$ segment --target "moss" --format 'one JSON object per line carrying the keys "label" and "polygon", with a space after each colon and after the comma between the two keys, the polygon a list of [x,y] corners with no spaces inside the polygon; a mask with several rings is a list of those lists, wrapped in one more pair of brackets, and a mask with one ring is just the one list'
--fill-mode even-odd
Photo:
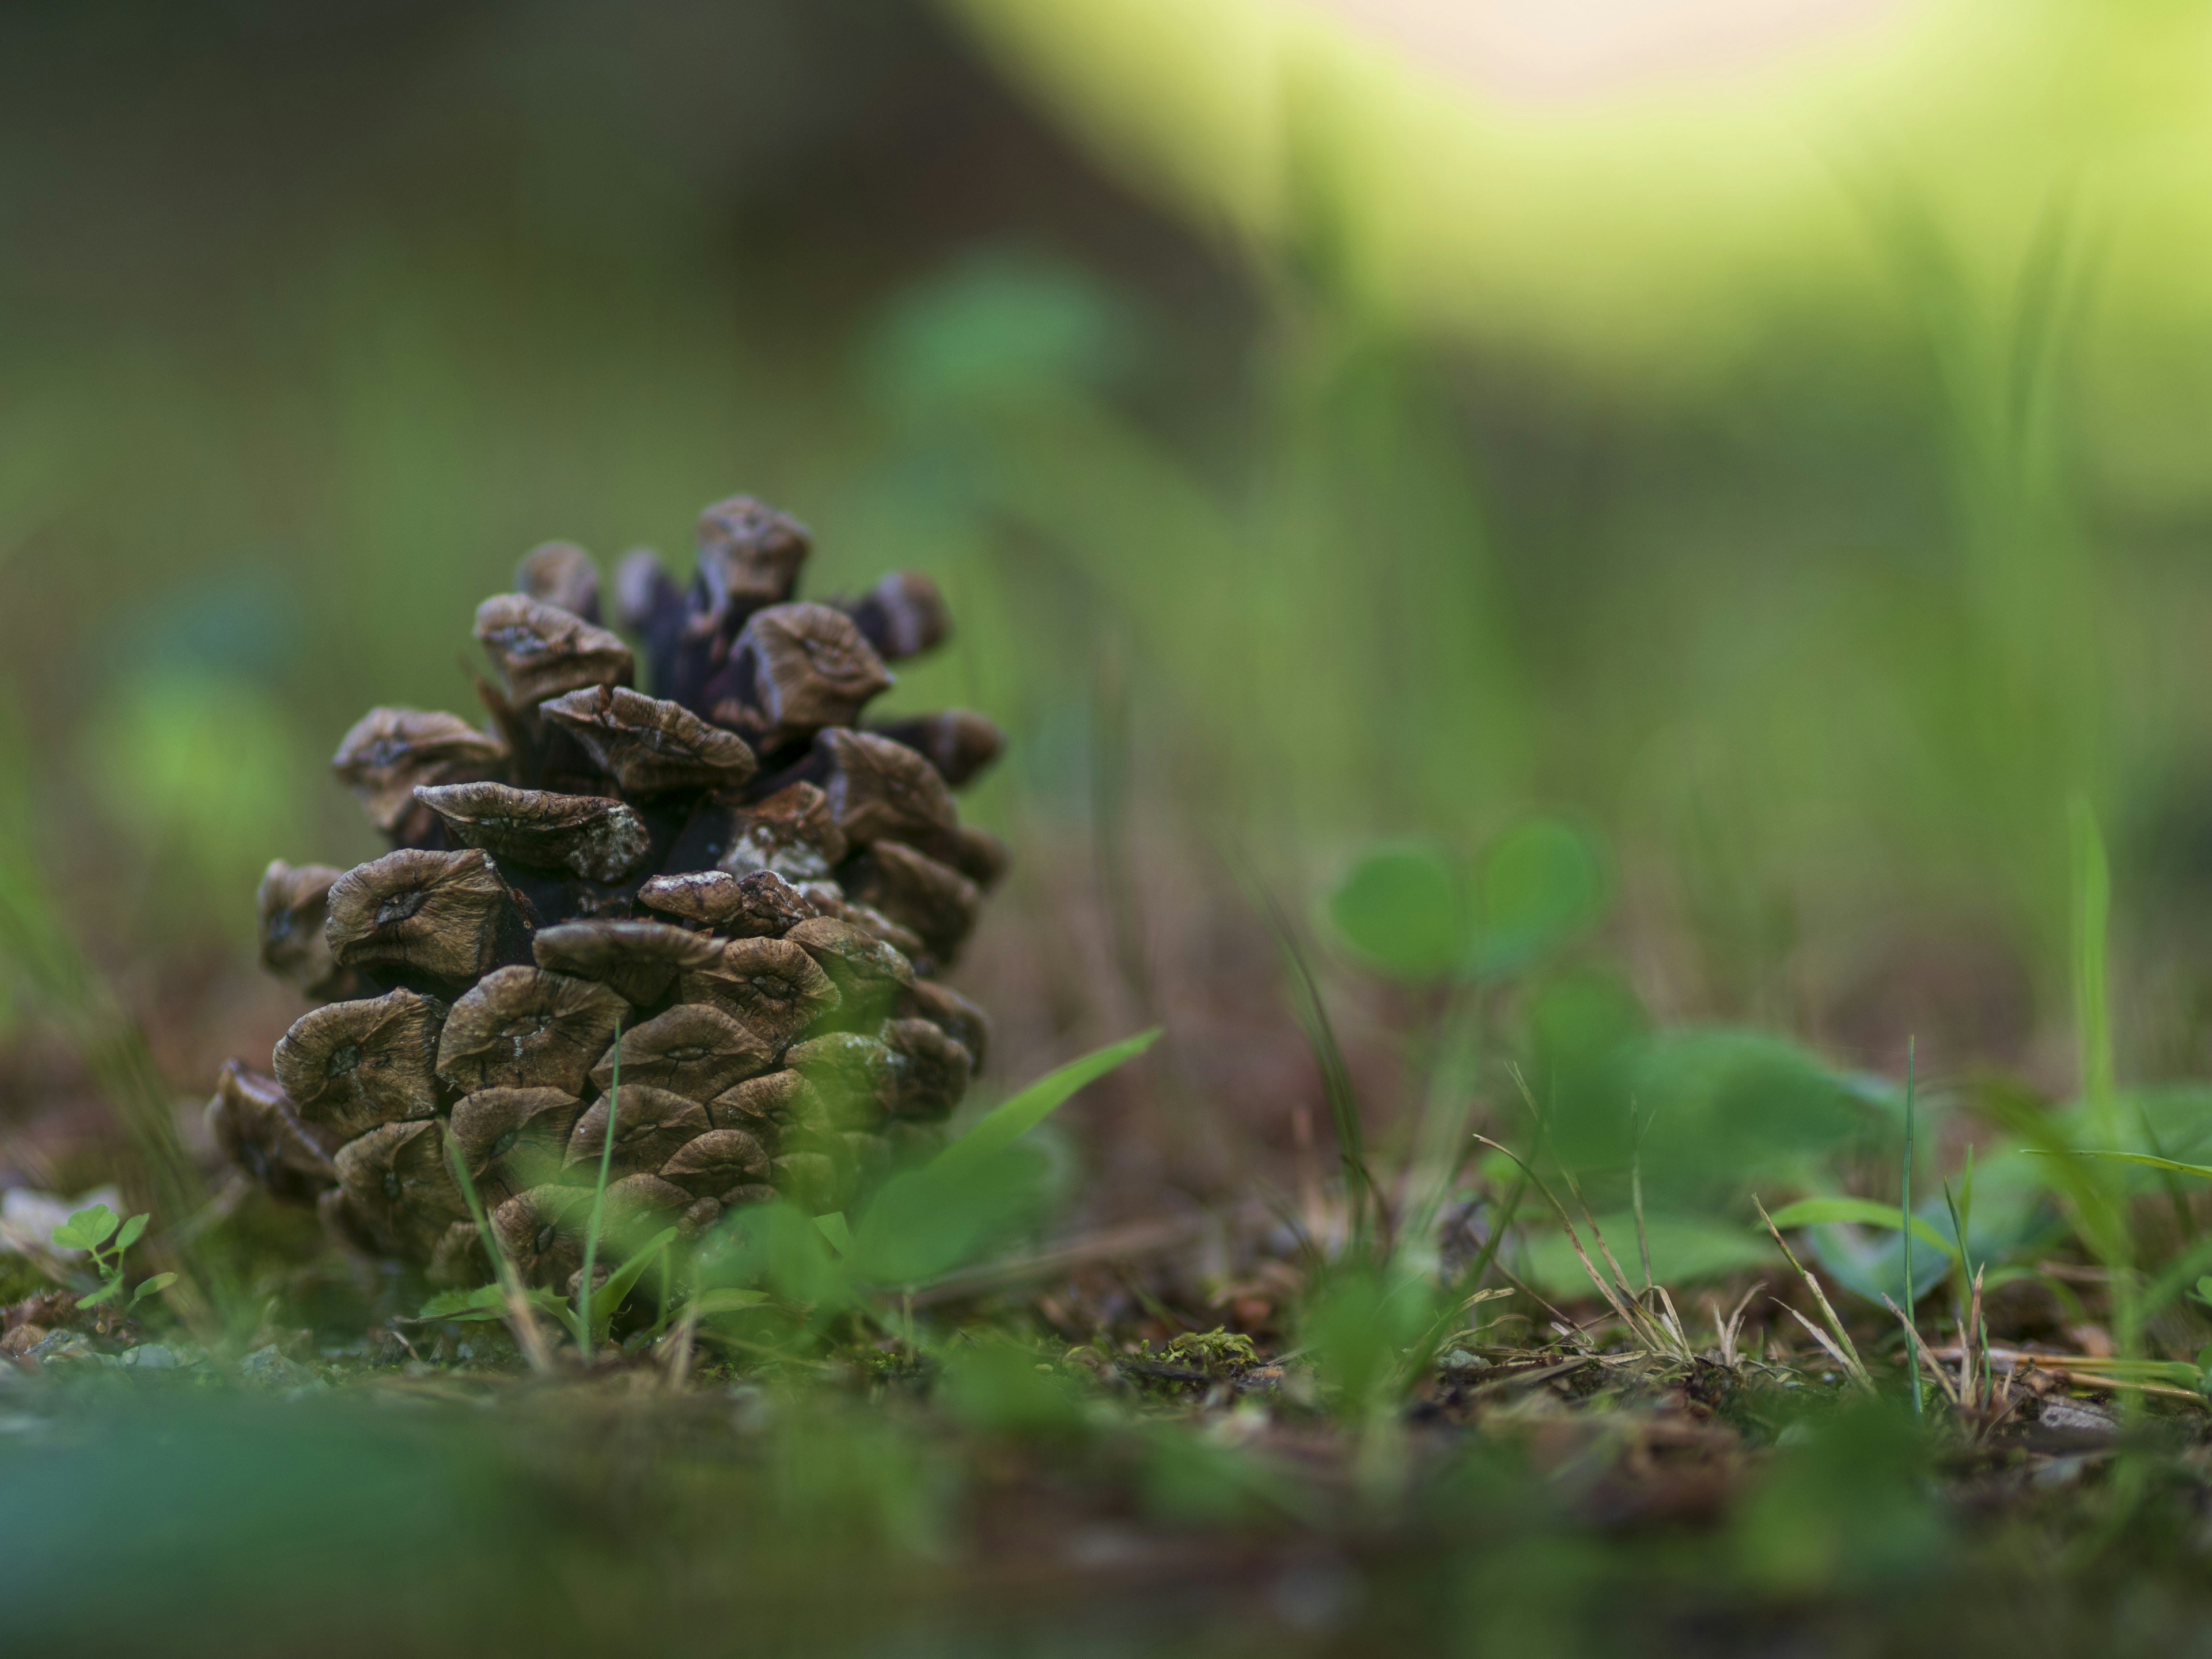
{"label": "moss", "polygon": [[10,1255],[0,1256],[0,1305],[10,1305],[43,1291],[56,1288],[51,1279],[27,1257]]}

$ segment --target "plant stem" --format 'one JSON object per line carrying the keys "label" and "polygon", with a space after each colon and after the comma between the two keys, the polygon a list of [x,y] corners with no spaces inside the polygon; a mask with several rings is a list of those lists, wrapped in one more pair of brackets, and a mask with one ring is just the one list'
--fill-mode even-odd
{"label": "plant stem", "polygon": [[607,1097],[607,1119],[599,1166],[586,1231],[576,1308],[580,1345],[586,1362],[591,1361],[596,1346],[592,1316],[592,1280],[603,1220],[605,1194],[609,1182],[619,1095],[621,1026],[619,1019],[616,1021],[611,1053],[611,1073]]}

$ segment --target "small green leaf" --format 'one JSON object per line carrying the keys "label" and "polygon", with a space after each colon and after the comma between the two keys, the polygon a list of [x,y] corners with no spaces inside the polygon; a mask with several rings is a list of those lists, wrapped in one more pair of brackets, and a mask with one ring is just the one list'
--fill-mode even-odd
{"label": "small green leaf", "polygon": [[79,1309],[92,1307],[110,1300],[123,1289],[124,1280],[118,1276],[108,1280],[94,1291],[78,1298],[76,1305]]}
{"label": "small green leaf", "polygon": [[60,1248],[76,1249],[95,1249],[114,1233],[118,1224],[118,1218],[104,1204],[97,1204],[72,1214],[62,1226],[56,1228],[51,1237],[53,1243]]}
{"label": "small green leaf", "polygon": [[1161,1034],[1157,1027],[1117,1043],[1109,1045],[1055,1069],[992,1109],[927,1167],[940,1175],[1005,1149],[1034,1127],[1083,1087],[1148,1049]]}
{"label": "small green leaf", "polygon": [[2201,1303],[2212,1307],[2212,1276],[2199,1277],[2195,1287],[2196,1297]]}
{"label": "small green leaf", "polygon": [[724,1214],[703,1243],[695,1263],[698,1283],[721,1285],[766,1285],[782,1303],[814,1310],[823,1319],[850,1305],[857,1294],[852,1273],[832,1249],[811,1217],[787,1200],[740,1206]]}
{"label": "small green leaf", "polygon": [[1415,981],[1438,979],[1457,969],[1467,955],[1470,935],[1465,887],[1455,868],[1441,851],[1422,842],[1386,843],[1364,854],[1328,901],[1330,921],[1353,950],[1377,967],[1398,977]]}
{"label": "small green leaf", "polygon": [[131,1302],[131,1306],[134,1307],[141,1301],[150,1296],[156,1295],[166,1290],[178,1279],[178,1274],[173,1272],[166,1272],[153,1276],[143,1282],[133,1294]]}
{"label": "small green leaf", "polygon": [[693,1307],[701,1318],[710,1318],[720,1315],[743,1311],[761,1305],[769,1299],[767,1292],[759,1290],[722,1288],[702,1291],[693,1300]]}
{"label": "small green leaf", "polygon": [[814,1217],[814,1224],[841,1255],[849,1255],[852,1249],[852,1233],[843,1212],[837,1212]]}
{"label": "small green leaf", "polygon": [[678,1237],[678,1228],[665,1228],[610,1274],[606,1280],[592,1293],[592,1310],[594,1341],[602,1336],[611,1325],[614,1315],[653,1261]]}
{"label": "small green leaf", "polygon": [[843,1263],[858,1279],[884,1287],[920,1285],[972,1261],[1036,1215],[1039,1159],[1026,1148],[1017,1146],[946,1166],[945,1160],[891,1176],[872,1199],[854,1231],[854,1250]]}
{"label": "small green leaf", "polygon": [[1557,818],[1536,818],[1516,827],[1486,852],[1478,872],[1477,890],[1480,931],[1476,964],[1485,975],[1510,974],[1560,946],[1596,922],[1606,908],[1608,884],[1605,859],[1597,843],[1580,829]]}
{"label": "small green leaf", "polygon": [[148,1214],[141,1213],[132,1217],[123,1224],[120,1233],[115,1240],[114,1248],[118,1250],[126,1250],[137,1243],[145,1232],[149,1218]]}
{"label": "small green leaf", "polygon": [[[1853,1223],[1901,1231],[1905,1221],[1899,1207],[1862,1198],[1840,1196],[1808,1199],[1774,1212],[1771,1218],[1777,1228],[1792,1228]],[[1912,1237],[1955,1259],[1957,1253],[1953,1244],[1926,1220],[1916,1216],[1911,1222]]]}
{"label": "small green leaf", "polygon": [[437,1295],[424,1304],[416,1317],[425,1320],[459,1320],[504,1317],[506,1304],[501,1287],[495,1284],[464,1290],[449,1291]]}

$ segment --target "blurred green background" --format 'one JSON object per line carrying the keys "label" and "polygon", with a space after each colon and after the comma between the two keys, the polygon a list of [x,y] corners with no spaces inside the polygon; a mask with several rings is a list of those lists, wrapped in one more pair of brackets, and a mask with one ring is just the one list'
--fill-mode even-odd
{"label": "blurred green background", "polygon": [[[270,857],[350,863],[377,848],[324,761],[372,703],[469,708],[470,613],[544,539],[687,559],[696,509],[742,489],[814,526],[816,594],[912,565],[944,583],[960,631],[893,693],[900,707],[975,706],[1013,740],[970,811],[1018,853],[960,979],[1000,1021],[986,1093],[1160,1018],[1157,1056],[1085,1099],[1089,1163],[1042,1135],[1084,1218],[1312,1184],[1328,1107],[1254,896],[1264,886],[1307,944],[1370,1118],[1428,1099],[1529,1146],[1503,1061],[1522,1062],[1616,1242],[1648,1176],[1658,1273],[1687,1283],[1771,1259],[1748,1228],[1748,1191],[1892,1190],[1902,1057],[1946,1085],[1986,1066],[2063,1098],[2077,1078],[2069,988],[2070,824],[2100,823],[2112,857],[2118,1066],[2143,1136],[2175,1156],[2212,1156],[2202,1094],[2133,1092],[2212,1063],[2212,7],[2187,0],[720,0],[18,1],[0,24],[0,924],[46,894],[147,1027],[169,1092],[203,1095],[222,1054],[260,1056],[299,1009],[252,971],[252,886]],[[484,1626],[617,1637],[735,1608],[775,1644],[825,1605],[863,1628],[941,1576],[951,1511],[984,1459],[912,1415],[705,1392],[665,1443],[539,1421],[332,1416],[273,1432],[259,1409],[125,1419],[27,1455],[0,1570],[46,1593],[27,1638],[147,1640],[169,1602],[285,1584],[254,1639],[172,1624],[171,1645],[289,1652],[308,1626],[337,1652],[474,1640],[483,1580],[523,1585],[528,1620],[485,1601]],[[1480,1445],[1340,1577],[1372,1601],[1275,1616],[1372,1652],[1377,1620],[1438,1618],[1544,1653],[1677,1569],[1787,1596],[1822,1578],[1896,1597],[1941,1552],[1893,1430],[1871,1419],[1791,1444],[1749,1510],[1653,1568],[1572,1529],[1516,1463]],[[72,1034],[69,949],[0,935],[0,1182],[76,1191],[129,1160],[64,1145],[125,1066]],[[1920,1103],[1931,1176],[1984,1134],[1976,1254],[2038,1260],[2050,1233],[2039,1187],[1940,1090]],[[1158,1439],[1115,1509],[1174,1528],[1240,1491],[1212,1437]],[[2034,1553],[1983,1631],[2068,1646],[2046,1557]],[[1207,1645],[1179,1601],[1079,1611],[1131,1620],[1148,1651]],[[1821,1262],[1870,1306],[1899,1264]],[[1562,1296],[1576,1269],[1540,1236],[1522,1266]],[[1256,1478],[1232,1517],[1261,1534],[1285,1524]],[[1043,1532],[1066,1559],[1111,1564],[1115,1540]],[[956,1625],[895,1651],[987,1651]],[[1048,1649],[1078,1621],[1041,1595]],[[1395,1164],[1417,1112],[1374,1137]]]}
{"label": "blurred green background", "polygon": [[2033,1066],[2063,1012],[2067,803],[2086,797],[2113,840],[2132,974],[2130,1064],[2166,1072],[2198,1062],[2200,918],[2212,912],[2203,374],[2212,343],[2191,180],[2211,161],[2196,5],[1819,6],[1781,34],[1718,0],[1667,24],[1620,5],[1468,8],[1463,39],[1428,40],[1434,9],[1398,6],[804,3],[112,3],[14,6],[0,21],[0,599],[14,761],[44,866],[111,958],[245,951],[255,875],[271,854],[348,861],[374,843],[319,763],[372,702],[465,708],[468,611],[540,539],[687,557],[695,509],[738,488],[787,506],[817,531],[816,592],[919,565],[946,584],[962,633],[894,696],[988,709],[1014,744],[975,810],[1050,870],[1138,892],[1193,871],[1158,906],[1234,906],[1222,859],[1251,860],[1304,900],[1377,833],[1474,848],[1540,808],[1588,826],[1612,850],[1614,946],[1656,1012],[1765,1019],[1891,1066],[1905,1028],[1956,1035],[1952,1057]]}

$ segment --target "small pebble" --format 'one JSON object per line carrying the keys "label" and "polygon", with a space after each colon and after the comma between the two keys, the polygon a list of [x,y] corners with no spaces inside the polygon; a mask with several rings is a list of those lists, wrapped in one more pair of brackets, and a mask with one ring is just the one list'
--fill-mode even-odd
{"label": "small pebble", "polygon": [[179,1368],[179,1358],[173,1350],[162,1343],[149,1343],[129,1349],[119,1358],[124,1367],[150,1370],[173,1370]]}
{"label": "small pebble", "polygon": [[90,1360],[95,1357],[94,1351],[84,1337],[72,1331],[62,1330],[51,1334],[29,1348],[24,1357],[42,1364],[58,1360]]}
{"label": "small pebble", "polygon": [[304,1388],[319,1381],[310,1370],[285,1357],[276,1346],[270,1345],[246,1356],[238,1364],[239,1375],[246,1380],[268,1387],[289,1390]]}
{"label": "small pebble", "polygon": [[2044,1402],[2037,1421],[2044,1429],[2064,1432],[2091,1434],[2111,1434],[2116,1431],[2117,1424],[2110,1415],[2094,1406],[2080,1401],[2052,1399]]}

